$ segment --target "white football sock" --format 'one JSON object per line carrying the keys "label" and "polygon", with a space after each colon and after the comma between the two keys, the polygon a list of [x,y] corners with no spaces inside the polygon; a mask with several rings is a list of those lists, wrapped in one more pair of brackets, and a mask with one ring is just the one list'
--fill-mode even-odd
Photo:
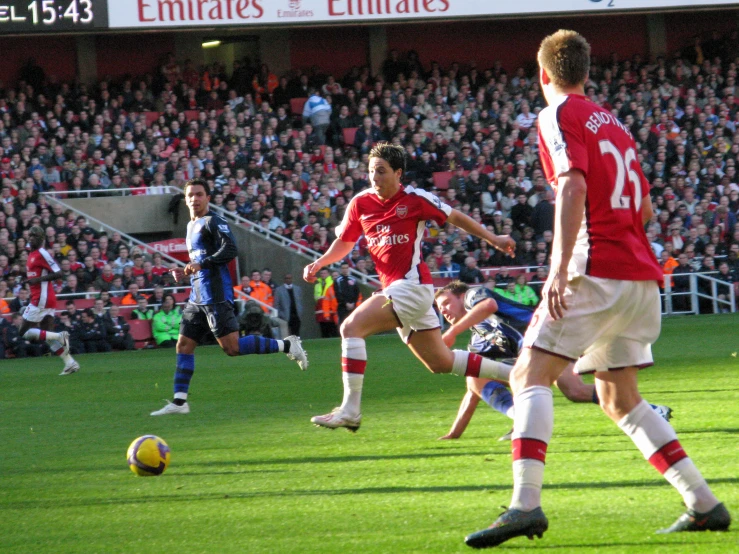
{"label": "white football sock", "polygon": [[534,386],[523,390],[514,396],[515,413],[512,440],[514,455],[513,469],[514,487],[510,508],[526,511],[530,511],[540,506],[546,449],[551,438],[553,427],[553,396],[550,387]]}
{"label": "white football sock", "polygon": [[[629,436],[644,456],[682,496],[687,507],[701,513],[709,511],[719,503],[692,460],[686,456],[671,425],[655,412],[646,401],[642,400],[623,418],[618,422],[618,426]],[[676,461],[672,461],[678,454]]]}
{"label": "white football sock", "polygon": [[503,363],[485,358],[479,355],[462,350],[453,350],[453,363],[451,373],[455,375],[469,377],[475,377],[508,381],[513,366]]}
{"label": "white football sock", "polygon": [[351,417],[358,417],[361,412],[361,397],[367,357],[365,340],[360,338],[342,338],[342,378],[344,394],[341,406],[342,411],[347,415]]}

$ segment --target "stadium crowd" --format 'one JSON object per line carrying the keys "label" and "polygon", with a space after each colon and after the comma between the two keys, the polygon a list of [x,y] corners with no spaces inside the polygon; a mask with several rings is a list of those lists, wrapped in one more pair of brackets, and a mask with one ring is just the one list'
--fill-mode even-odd
{"label": "stadium crowd", "polygon": [[[491,69],[454,63],[446,68],[415,53],[391,51],[378,76],[356,66],[344,76],[325,75],[318,68],[279,76],[246,60],[236,61],[229,76],[218,63],[198,68],[189,59],[181,63],[169,53],[157,71],[115,82],[103,80],[93,86],[55,82],[31,59],[20,71],[17,83],[0,89],[0,314],[15,314],[28,302],[23,287],[29,228],[36,223],[47,229],[47,247],[64,271],[65,279],[53,285],[65,300],[99,298],[109,323],[94,308],[60,313],[59,325],[99,326],[107,347],[130,348],[125,325],[117,323],[110,303],[162,307],[164,288],[172,285],[165,262],[125,243],[118,234],[97,233],[82,216],[67,211],[41,193],[56,189],[106,196],[127,188],[126,194],[159,194],[165,185],[180,187],[190,178],[203,177],[212,182],[214,203],[235,219],[237,215],[293,241],[290,246],[325,252],[352,196],[368,187],[367,158],[371,146],[381,140],[403,145],[409,157],[404,182],[433,191],[445,201],[501,234],[511,234],[519,244],[513,261],[462,232],[429,227],[423,246],[425,260],[438,277],[494,285],[519,302],[535,305],[546,270],[552,237],[553,191],[544,178],[538,158],[537,114],[545,105],[536,75],[519,68],[508,71],[497,62]],[[617,116],[637,140],[636,157],[648,179],[655,215],[646,228],[655,253],[676,290],[686,290],[688,273],[709,272],[732,287],[739,273],[739,178],[739,104],[736,79],[739,54],[737,30],[725,37],[697,38],[675,55],[648,62],[639,56],[622,60],[615,54],[593,63],[585,94]],[[362,240],[347,259],[349,266],[369,276],[374,272]],[[21,355],[35,352],[31,346],[15,349],[11,320],[2,322],[5,348]],[[331,304],[330,322],[338,323],[338,309],[326,289],[315,293],[321,311]],[[105,349],[90,330],[90,338],[77,340],[77,349]],[[521,265],[530,269],[521,276],[487,269]]]}

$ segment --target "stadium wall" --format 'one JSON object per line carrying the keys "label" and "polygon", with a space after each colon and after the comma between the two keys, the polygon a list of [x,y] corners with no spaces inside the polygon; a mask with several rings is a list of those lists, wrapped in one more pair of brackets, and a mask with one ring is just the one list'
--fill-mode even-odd
{"label": "stadium wall", "polygon": [[275,242],[266,238],[239,225],[231,224],[231,228],[237,242],[239,255],[238,259],[240,276],[249,275],[253,269],[261,270],[267,267],[272,271],[276,282],[282,284],[282,276],[288,273],[292,274],[295,285],[302,289],[302,301],[303,313],[301,323],[301,338],[321,338],[320,329],[315,319],[315,303],[313,299],[313,285],[305,282],[302,278],[304,267],[312,260],[288,248],[276,246]]}
{"label": "stadium wall", "polygon": [[[130,234],[151,234],[175,232],[173,217],[168,210],[172,195],[141,195],[139,196],[68,199],[63,201],[80,212],[95,218],[117,229]],[[181,211],[180,223],[184,220],[185,229],[188,217],[186,207],[183,215]]]}

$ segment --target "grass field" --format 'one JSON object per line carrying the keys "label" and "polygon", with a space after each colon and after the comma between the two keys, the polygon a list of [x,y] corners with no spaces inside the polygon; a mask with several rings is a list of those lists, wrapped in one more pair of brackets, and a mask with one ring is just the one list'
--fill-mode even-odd
{"label": "grass field", "polygon": [[[341,399],[338,340],[307,342],[312,368],[304,373],[282,355],[229,358],[213,347],[200,349],[190,397],[192,413],[186,416],[149,417],[171,394],[174,354],[171,350],[81,356],[82,372],[69,377],[57,377],[62,363],[53,358],[0,362],[0,553],[311,553],[466,552],[462,537],[491,523],[511,497],[510,444],[494,440],[511,426],[509,421],[482,404],[464,437],[457,441],[436,441],[450,427],[465,385],[461,378],[429,375],[394,335],[370,339],[362,429],[356,434],[312,428],[309,417],[332,409]],[[570,404],[555,391],[555,433],[549,450],[543,505],[551,524],[543,540],[516,539],[500,547],[504,550],[534,549],[557,552],[716,552],[739,552],[739,521],[729,533],[654,535],[656,529],[670,525],[682,511],[681,499],[642,458],[638,451],[594,405]],[[739,332],[739,316],[705,317],[667,320],[655,352],[657,366],[641,373],[642,392],[649,401],[670,405],[675,411],[674,423],[683,445],[736,518],[739,514]],[[169,470],[160,478],[138,478],[126,467],[125,452],[133,438],[147,433],[163,436],[173,450]]]}

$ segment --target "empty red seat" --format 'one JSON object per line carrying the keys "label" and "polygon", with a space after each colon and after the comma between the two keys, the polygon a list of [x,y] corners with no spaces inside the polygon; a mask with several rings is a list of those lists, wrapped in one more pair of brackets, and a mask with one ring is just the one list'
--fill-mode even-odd
{"label": "empty red seat", "polygon": [[134,340],[135,347],[138,349],[144,348],[150,344],[154,343],[152,332],[151,320],[131,320],[129,322],[131,335]]}
{"label": "empty red seat", "polygon": [[305,103],[307,102],[308,98],[294,98],[290,100],[290,106],[291,114],[295,116],[302,116],[303,111]]}
{"label": "empty red seat", "polygon": [[345,145],[354,145],[355,136],[358,130],[358,126],[353,128],[344,128],[342,132],[343,136],[343,140]]}

